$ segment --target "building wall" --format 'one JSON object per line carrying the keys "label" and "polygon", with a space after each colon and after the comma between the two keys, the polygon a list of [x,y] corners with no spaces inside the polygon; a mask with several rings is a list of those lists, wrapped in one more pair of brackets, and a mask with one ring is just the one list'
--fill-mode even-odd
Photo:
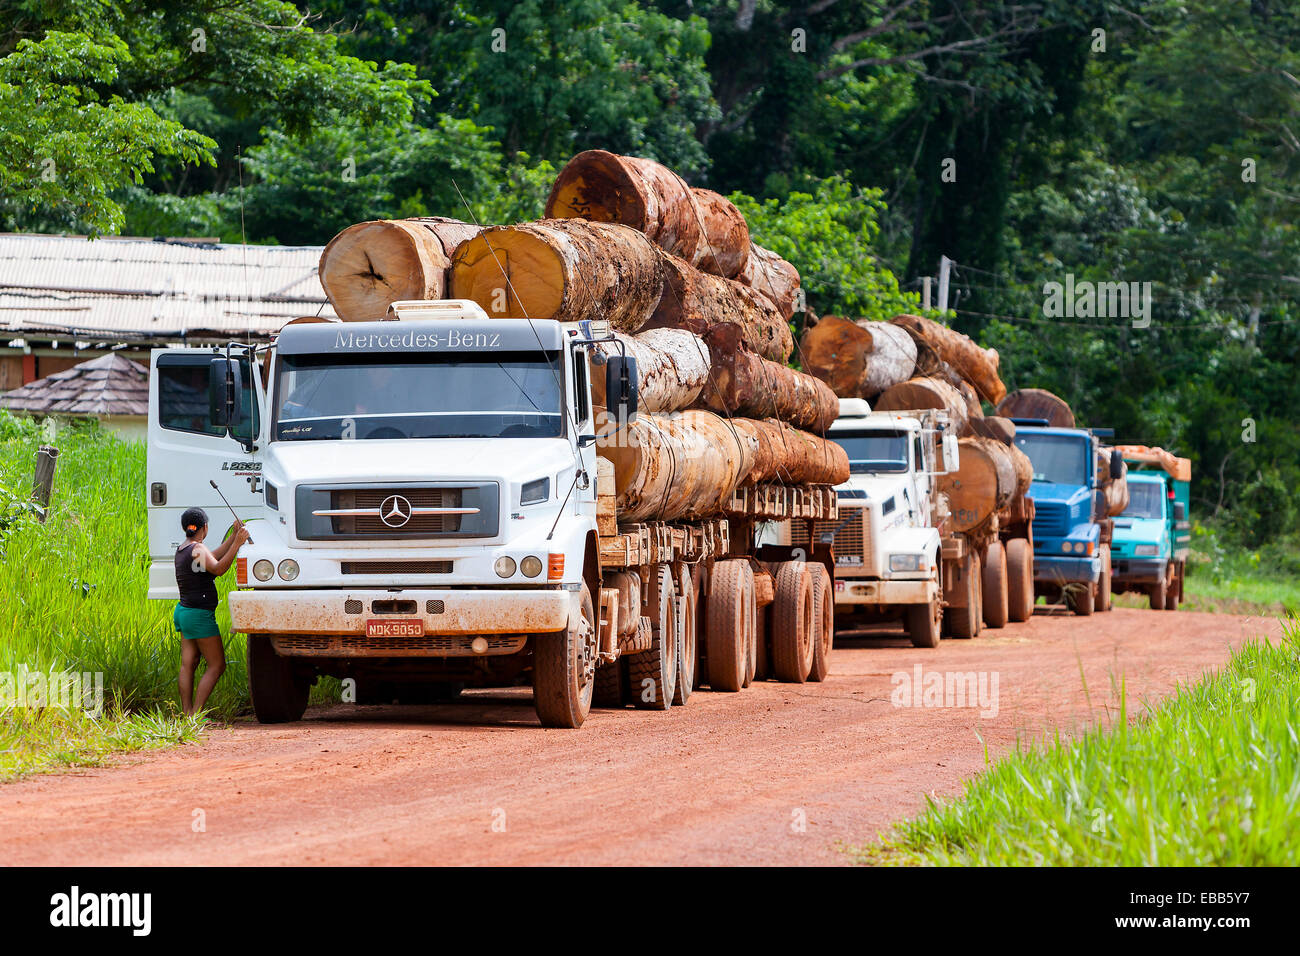
{"label": "building wall", "polygon": [[8,391],[20,387],[24,384],[23,377],[23,356],[19,354],[0,355],[0,392]]}

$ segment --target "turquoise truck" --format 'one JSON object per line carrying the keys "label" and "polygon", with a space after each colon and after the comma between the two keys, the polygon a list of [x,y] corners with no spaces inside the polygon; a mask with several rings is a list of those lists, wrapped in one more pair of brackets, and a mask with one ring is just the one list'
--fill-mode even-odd
{"label": "turquoise truck", "polygon": [[1129,505],[1113,522],[1111,587],[1113,591],[1146,593],[1154,610],[1175,610],[1183,599],[1185,570],[1190,544],[1190,460],[1176,457],[1162,449],[1143,446],[1120,446],[1119,450],[1128,464]]}

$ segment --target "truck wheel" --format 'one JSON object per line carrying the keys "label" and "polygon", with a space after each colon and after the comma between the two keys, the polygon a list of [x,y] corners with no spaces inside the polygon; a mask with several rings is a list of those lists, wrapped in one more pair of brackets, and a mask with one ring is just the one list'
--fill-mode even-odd
{"label": "truck wheel", "polygon": [[561,632],[533,635],[533,681],[535,710],[543,726],[549,728],[575,729],[581,726],[590,710],[595,683],[596,628],[597,621],[589,588],[585,582],[581,586],[580,617]]}
{"label": "truck wheel", "polygon": [[653,638],[651,649],[631,655],[628,659],[629,680],[633,704],[639,709],[666,710],[673,705],[678,671],[678,650],[680,643],[676,610],[676,590],[670,568],[666,565],[657,565],[652,571],[649,586],[648,615],[651,621]]}
{"label": "truck wheel", "polygon": [[1103,543],[1100,547],[1101,567],[1101,576],[1099,580],[1096,611],[1105,612],[1113,609],[1111,580],[1112,566],[1110,544]]}
{"label": "truck wheel", "polygon": [[907,607],[906,616],[907,631],[914,647],[937,648],[940,642],[941,623],[943,612],[940,599],[936,596],[931,602],[925,605],[911,605]]}
{"label": "truck wheel", "polygon": [[1029,541],[1024,538],[1014,538],[1007,542],[1005,546],[1008,592],[1008,617],[1011,622],[1023,622],[1029,620],[1033,613],[1035,598],[1033,579],[1032,550]]}
{"label": "truck wheel", "polygon": [[1072,590],[1071,595],[1073,612],[1079,616],[1089,616],[1093,614],[1096,604],[1096,593],[1092,582],[1085,582],[1076,590]]}
{"label": "truck wheel", "polygon": [[771,676],[770,653],[769,649],[770,617],[770,605],[757,610],[755,621],[755,680],[766,680]]}
{"label": "truck wheel", "polygon": [[604,708],[622,708],[629,700],[627,676],[627,664],[624,658],[611,662],[597,668],[594,678],[595,684],[593,692],[593,706]]}
{"label": "truck wheel", "polygon": [[1164,610],[1166,606],[1166,601],[1167,587],[1166,578],[1162,577],[1159,581],[1149,586],[1149,597],[1151,610]]}
{"label": "truck wheel", "polygon": [[980,632],[982,621],[982,569],[978,554],[973,552],[968,555],[963,572],[965,576],[964,584],[965,606],[947,608],[945,612],[949,635],[956,639],[971,639],[977,637]]}
{"label": "truck wheel", "polygon": [[249,693],[257,721],[266,724],[299,721],[305,712],[310,691],[311,681],[295,672],[292,662],[276,653],[268,634],[249,634],[247,638],[247,666]]}
{"label": "truck wheel", "polygon": [[746,674],[746,617],[748,602],[745,587],[745,571],[750,569],[747,561],[732,559],[715,563],[711,572],[710,592],[706,604],[706,624],[705,641],[707,648],[709,686],[715,691],[736,692],[742,688]]}
{"label": "truck wheel", "polygon": [[994,541],[989,545],[982,578],[983,622],[993,629],[1005,627],[1009,617],[1009,594],[1005,552],[1001,541]]}
{"label": "truck wheel", "polygon": [[697,612],[698,586],[690,565],[680,564],[676,573],[678,600],[677,611],[680,642],[677,653],[678,668],[673,699],[673,705],[685,705],[694,689],[697,651]]}
{"label": "truck wheel", "polygon": [[833,645],[834,631],[834,603],[830,576],[823,565],[814,562],[811,566],[813,578],[814,633],[812,639],[814,651],[812,665],[808,676],[809,681],[823,682],[829,673],[829,659]]}
{"label": "truck wheel", "polygon": [[749,687],[754,679],[757,668],[757,635],[758,631],[757,620],[758,613],[756,587],[752,566],[748,562],[744,562],[745,566],[742,573],[746,595],[744,632],[745,636],[745,671],[743,687]]}
{"label": "truck wheel", "polygon": [[772,621],[773,625],[772,642],[773,671],[780,681],[792,683],[804,683],[807,679],[813,663],[813,640],[816,630],[812,578],[806,563],[801,561],[788,561],[778,565]]}

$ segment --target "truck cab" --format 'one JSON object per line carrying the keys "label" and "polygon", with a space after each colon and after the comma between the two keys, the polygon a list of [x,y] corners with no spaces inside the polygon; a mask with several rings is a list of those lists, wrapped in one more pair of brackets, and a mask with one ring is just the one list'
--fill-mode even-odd
{"label": "truck cab", "polygon": [[846,449],[850,464],[850,478],[836,489],[840,516],[833,522],[817,522],[812,532],[820,544],[834,544],[834,595],[837,611],[862,620],[885,620],[902,616],[913,641],[927,647],[936,645],[942,604],[940,498],[936,493],[936,476],[956,468],[956,441],[952,435],[941,441],[946,424],[939,412],[872,412],[863,399],[840,399],[840,414],[826,436]]}
{"label": "truck cab", "polygon": [[1029,494],[1035,505],[1033,556],[1033,573],[1036,594],[1046,594],[1050,601],[1063,594],[1071,599],[1076,613],[1092,614],[1109,548],[1109,528],[1097,497],[1100,483],[1097,471],[1098,438],[1086,429],[1050,427],[1034,419],[1013,419],[1016,425],[1015,445],[1030,458],[1033,468],[1033,478]]}
{"label": "truck cab", "polygon": [[179,515],[189,505],[206,508],[212,541],[220,541],[233,520],[218,489],[247,523],[252,537],[237,560],[237,589],[229,596],[232,630],[249,634],[250,691],[259,720],[297,720],[306,706],[307,688],[319,673],[376,683],[400,672],[444,688],[524,682],[540,636],[578,631],[579,670],[594,671],[590,594],[598,592],[595,426],[588,376],[589,324],[488,318],[473,301],[440,302],[394,303],[391,320],[374,322],[297,321],[283,328],[273,346],[260,349],[158,349],[152,354],[148,462],[151,598],[176,598],[172,556],[182,537]]}
{"label": "truck cab", "polygon": [[[1128,475],[1129,505],[1114,520],[1112,582],[1113,590],[1146,593],[1154,610],[1175,610],[1182,599],[1185,566],[1190,546],[1190,527],[1187,517],[1190,482],[1160,469],[1146,470],[1155,457],[1145,448],[1124,456],[1130,467]],[[1168,456],[1175,468],[1190,471],[1190,462]]]}

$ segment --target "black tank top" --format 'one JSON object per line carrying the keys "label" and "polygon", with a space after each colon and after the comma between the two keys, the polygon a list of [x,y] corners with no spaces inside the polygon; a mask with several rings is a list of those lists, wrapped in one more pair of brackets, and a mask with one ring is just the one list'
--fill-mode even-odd
{"label": "black tank top", "polygon": [[204,570],[194,571],[192,552],[195,542],[189,542],[177,550],[175,557],[175,568],[181,606],[189,608],[216,610],[218,603],[218,593],[214,574]]}

